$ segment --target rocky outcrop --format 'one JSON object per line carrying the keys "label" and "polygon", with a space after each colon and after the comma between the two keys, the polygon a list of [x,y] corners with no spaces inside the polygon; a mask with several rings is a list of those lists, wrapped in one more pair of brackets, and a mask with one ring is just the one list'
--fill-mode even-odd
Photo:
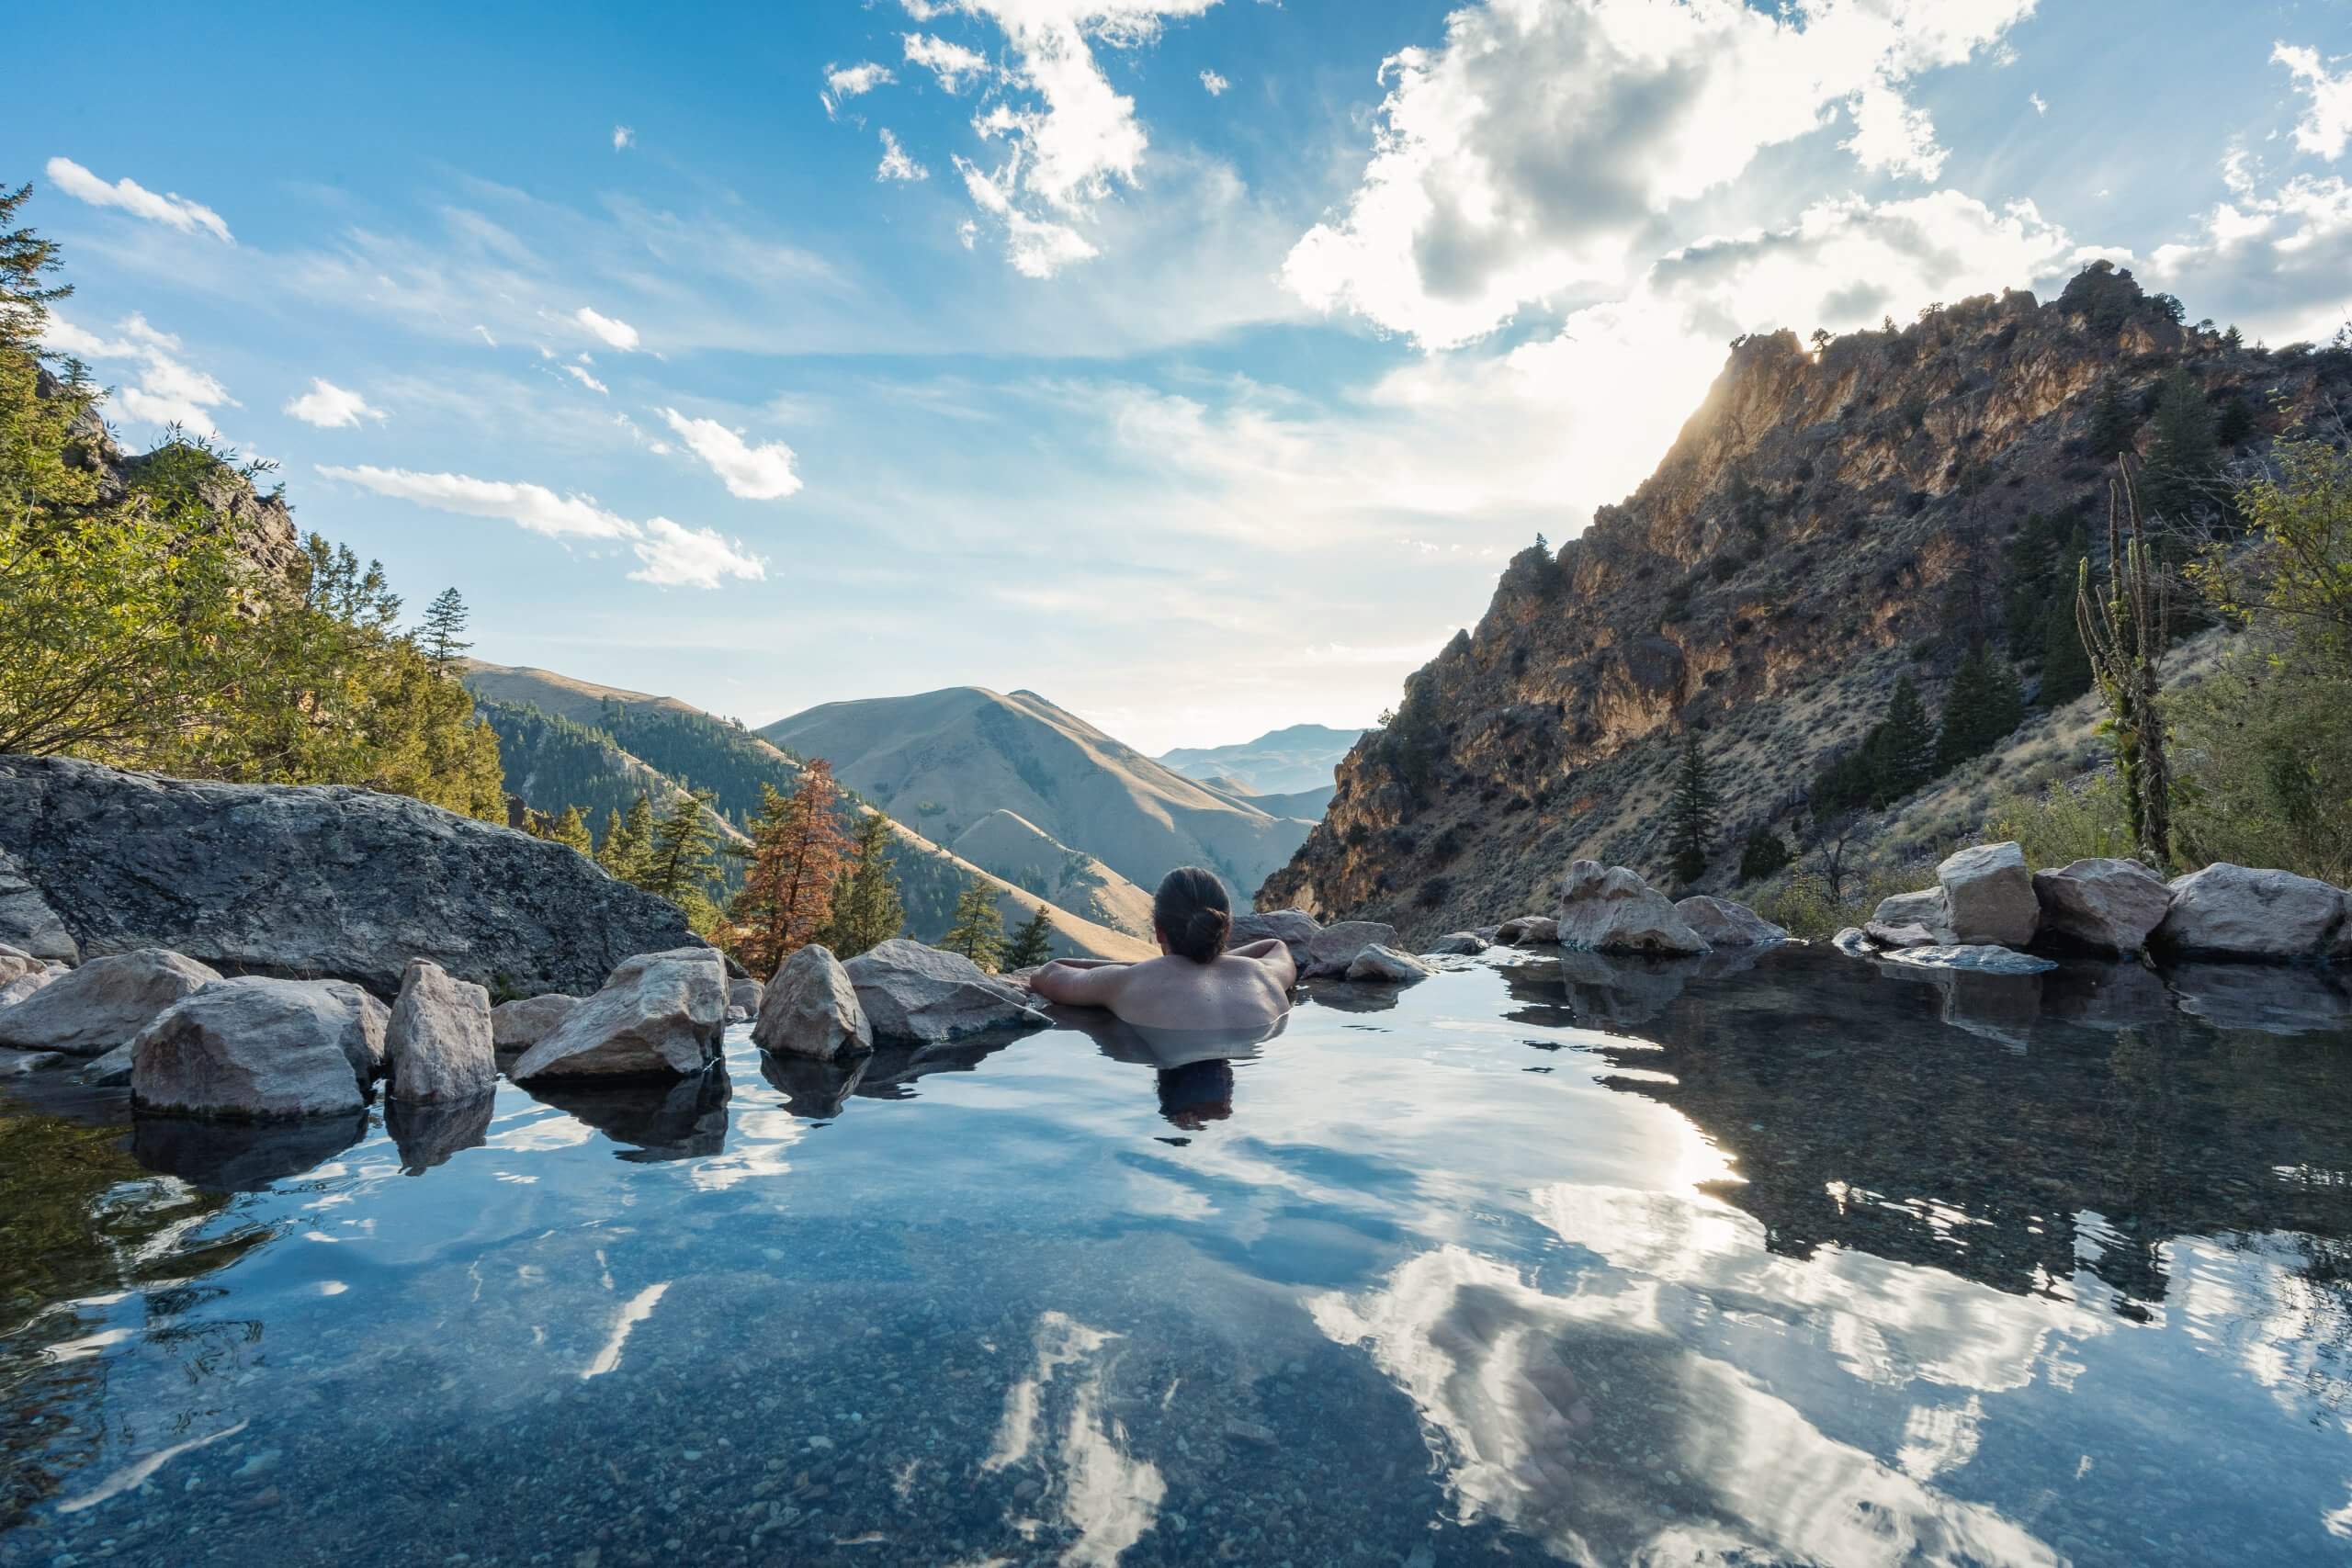
{"label": "rocky outcrop", "polygon": [[175,953],[155,948],[95,959],[61,976],[0,1014],[0,1045],[96,1058],[130,1042],[170,1006],[221,977],[216,970]]}
{"label": "rocky outcrop", "polygon": [[1709,943],[1685,922],[1670,901],[1649,886],[1637,874],[1623,866],[1605,868],[1590,860],[1574,862],[1562,879],[1556,938],[1563,946],[1601,953],[1671,956],[1701,955],[1711,951]]}
{"label": "rocky outcrop", "polygon": [[0,840],[0,943],[34,958],[74,964],[80,960],[79,947],[71,933],[5,847],[5,840]]}
{"label": "rocky outcrop", "polygon": [[996,1030],[1046,1028],[1052,1021],[1033,1007],[1026,990],[987,974],[964,957],[904,939],[893,939],[843,964],[876,1043],[941,1043]]}
{"label": "rocky outcrop", "polygon": [[827,1062],[872,1050],[874,1037],[848,971],[827,946],[811,943],[788,955],[766,987],[751,1038],[762,1051]]}
{"label": "rocky outcrop", "polygon": [[475,1099],[493,1092],[498,1079],[488,993],[481,986],[453,978],[436,964],[420,959],[410,963],[391,1014],[386,1039],[387,1099],[419,1105],[448,1104]]}
{"label": "rocky outcrop", "polygon": [[385,998],[396,994],[410,959],[428,957],[453,975],[506,995],[590,991],[628,954],[699,943],[674,906],[611,879],[570,849],[406,799],[347,786],[262,786],[165,780],[64,759],[0,758],[0,843],[89,957],[163,946],[226,972],[353,980]]}
{"label": "rocky outcrop", "polygon": [[1942,894],[1946,925],[1958,944],[2024,947],[2030,943],[2039,927],[2040,907],[2020,846],[2012,840],[1967,847],[1947,857],[1938,867],[1938,880]]}
{"label": "rocky outcrop", "polygon": [[1674,910],[1701,939],[1714,948],[1766,946],[1791,941],[1791,932],[1767,920],[1747,907],[1730,900],[1705,896],[1692,896],[1674,902]]}
{"label": "rocky outcrop", "polygon": [[522,1052],[538,1043],[579,1006],[579,998],[559,993],[504,1002],[491,1010],[493,1049],[501,1053]]}
{"label": "rocky outcrop", "polygon": [[1351,981],[1412,985],[1429,977],[1436,970],[1418,958],[1377,943],[1366,947],[1352,959],[1346,972],[1346,978]]}
{"label": "rocky outcrop", "polygon": [[[2335,957],[2351,917],[2345,892],[2329,884],[2278,870],[2256,870],[2223,862],[2171,881],[2169,908],[2151,938],[2154,945],[2181,957],[2278,962]],[[0,1016],[0,1035],[6,1035],[6,1019]]]}
{"label": "rocky outcrop", "polygon": [[2168,911],[2172,895],[2167,884],[2138,862],[2115,858],[2084,858],[2059,868],[2034,872],[2031,886],[2041,909],[2040,936],[2047,943],[2112,954],[2127,954],[2142,951]]}
{"label": "rocky outcrop", "polygon": [[318,984],[243,976],[216,982],[179,999],[146,1026],[133,1043],[132,1094],[141,1110],[193,1116],[254,1120],[347,1114],[365,1106],[365,1094],[343,1043],[351,1018],[344,1000]]}
{"label": "rocky outcrop", "polygon": [[1309,978],[1345,976],[1358,956],[1374,945],[1396,948],[1401,941],[1395,927],[1381,922],[1347,920],[1320,928],[1308,942],[1301,975]]}
{"label": "rocky outcrop", "polygon": [[714,948],[691,947],[634,956],[617,966],[595,994],[582,1000],[558,1026],[514,1064],[509,1075],[519,1084],[539,1079],[674,1077],[698,1074],[718,1055],[727,1008],[727,978],[723,962]]}

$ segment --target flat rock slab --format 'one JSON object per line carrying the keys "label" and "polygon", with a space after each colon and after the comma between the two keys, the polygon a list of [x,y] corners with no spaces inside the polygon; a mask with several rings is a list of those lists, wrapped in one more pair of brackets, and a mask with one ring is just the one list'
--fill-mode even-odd
{"label": "flat rock slab", "polygon": [[591,991],[628,955],[698,943],[676,907],[610,877],[569,848],[395,795],[354,787],[244,785],[159,779],[67,759],[0,757],[0,845],[91,957],[164,947],[225,972],[354,980],[386,999],[396,994],[411,957],[429,957],[456,976],[512,995]]}
{"label": "flat rock slab", "polygon": [[347,1114],[365,1106],[365,1095],[343,1043],[351,1015],[342,999],[316,983],[243,977],[216,981],[177,1001],[146,1027],[133,1044],[132,1098],[139,1109],[189,1116],[252,1120]]}
{"label": "flat rock slab", "polygon": [[1693,896],[1676,901],[1673,908],[1685,923],[1712,947],[1767,946],[1787,942],[1792,936],[1786,930],[1763,919],[1749,908],[1733,901],[1707,896]]}
{"label": "flat rock slab", "polygon": [[709,947],[685,947],[634,956],[616,967],[595,994],[584,999],[549,1033],[514,1063],[510,1074],[517,1083],[547,1078],[675,1077],[700,1074],[719,1051],[726,1019],[728,977],[719,953]]}
{"label": "flat rock slab", "polygon": [[222,976],[213,969],[176,953],[152,949],[95,959],[53,979],[0,1014],[0,1044],[95,1058],[131,1041],[169,1007]]}

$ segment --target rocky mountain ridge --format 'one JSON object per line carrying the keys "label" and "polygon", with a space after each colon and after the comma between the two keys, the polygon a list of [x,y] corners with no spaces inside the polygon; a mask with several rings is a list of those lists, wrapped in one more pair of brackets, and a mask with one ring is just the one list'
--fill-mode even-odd
{"label": "rocky mountain ridge", "polygon": [[1386,919],[1417,938],[1548,907],[1551,879],[1577,857],[1664,874],[1668,763],[1686,733],[1699,735],[1727,805],[1718,841],[1796,817],[1816,770],[1881,717],[1897,675],[1910,673],[1933,700],[1972,641],[1999,633],[2002,547],[2031,513],[2102,516],[2109,468],[2086,448],[2098,389],[2109,381],[2143,416],[2159,377],[2181,369],[2256,446],[2298,423],[2352,381],[2352,354],[2265,350],[2178,321],[2176,309],[2100,263],[2047,304],[2020,290],[1929,310],[1917,323],[1804,345],[1789,331],[1744,338],[1652,477],[1559,549],[1530,548],[1510,562],[1484,616],[1408,680],[1394,722],[1360,740],[1342,763],[1326,819],[1258,895],[1259,906]]}

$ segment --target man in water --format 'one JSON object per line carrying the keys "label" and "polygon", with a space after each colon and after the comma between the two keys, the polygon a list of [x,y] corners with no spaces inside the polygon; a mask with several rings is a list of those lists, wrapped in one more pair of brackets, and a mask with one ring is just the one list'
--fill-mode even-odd
{"label": "man in water", "polygon": [[1272,938],[1227,950],[1232,917],[1225,887],[1211,872],[1190,866],[1169,873],[1157,891],[1152,916],[1162,956],[1136,963],[1062,959],[1045,965],[1029,981],[1034,993],[1049,1002],[1105,1008],[1131,1025],[1148,1031],[1217,1031],[1262,1035],[1286,1015],[1297,973],[1285,943]]}

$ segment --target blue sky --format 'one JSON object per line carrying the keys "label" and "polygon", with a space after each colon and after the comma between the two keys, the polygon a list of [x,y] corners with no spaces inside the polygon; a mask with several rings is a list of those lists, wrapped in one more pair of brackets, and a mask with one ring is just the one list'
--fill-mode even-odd
{"label": "blue sky", "polygon": [[2050,290],[2098,254],[2271,343],[2326,335],[2352,312],[2352,6],[2005,0],[1826,0],[1787,14],[1724,0],[800,0],[797,5],[650,9],[128,6],[108,29],[137,48],[93,50],[80,20],[54,8],[17,25],[28,59],[1,178],[38,183],[33,221],[63,243],[73,283],[50,340],[92,362],[134,446],[175,416],[278,462],[299,521],[381,559],[414,605],[453,582],[474,606],[481,655],[667,694],[759,724],[817,702],[968,682],[1037,690],[1147,750],[1237,740],[1289,722],[1366,723],[1452,631],[1480,615],[1503,558],[1540,530],[1557,542],[1648,473],[1742,330],[1849,328],[2000,286]]}

